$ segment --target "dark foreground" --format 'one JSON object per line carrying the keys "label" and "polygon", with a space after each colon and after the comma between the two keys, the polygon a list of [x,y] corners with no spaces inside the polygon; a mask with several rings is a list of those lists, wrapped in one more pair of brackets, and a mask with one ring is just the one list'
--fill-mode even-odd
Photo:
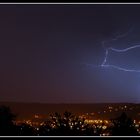
{"label": "dark foreground", "polygon": [[69,112],[64,112],[62,115],[58,113],[51,114],[49,119],[46,119],[46,120],[43,124],[38,127],[37,128],[25,123],[19,124],[17,125],[14,120],[16,119],[16,116],[11,112],[10,108],[9,108],[5,106],[1,106],[0,109],[0,135],[3,136],[108,136],[139,136],[138,129],[139,131],[139,126],[136,128],[131,118],[128,117],[125,112],[122,112],[122,114],[114,119],[111,119],[111,124],[106,128],[104,128],[104,122],[100,127],[96,124],[89,124],[85,123],[85,119],[75,115]]}

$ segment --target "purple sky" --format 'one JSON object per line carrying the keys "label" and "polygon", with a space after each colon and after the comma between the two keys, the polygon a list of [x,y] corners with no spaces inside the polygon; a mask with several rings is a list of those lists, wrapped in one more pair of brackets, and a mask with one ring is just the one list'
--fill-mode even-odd
{"label": "purple sky", "polygon": [[[140,5],[98,5],[92,4],[94,5],[0,5],[0,87],[0,101],[17,101],[30,102],[73,103],[77,102],[81,103],[108,102],[140,102],[140,73],[131,73],[114,69],[103,68],[97,67],[97,68],[84,65],[87,64],[99,65],[103,62],[105,55],[105,48],[102,47],[102,41],[106,41],[110,40],[119,34],[125,33],[133,26],[133,30],[124,37],[115,41],[111,42],[105,44],[105,47],[113,47],[118,49],[122,49],[140,43]],[[140,53],[140,49],[138,48],[124,54],[109,52],[107,63],[122,66],[126,68],[134,68],[140,71],[140,65],[139,61]]]}

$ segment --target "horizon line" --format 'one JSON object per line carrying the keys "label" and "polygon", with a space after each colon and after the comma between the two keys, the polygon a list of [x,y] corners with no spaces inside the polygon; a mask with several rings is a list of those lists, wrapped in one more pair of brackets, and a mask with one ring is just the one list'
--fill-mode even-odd
{"label": "horizon line", "polygon": [[32,104],[140,104],[140,101],[139,103],[137,102],[80,102],[82,103],[78,102],[66,102],[68,103],[64,102],[58,103],[60,102],[55,103],[51,102],[53,103],[49,102],[33,102],[19,101],[0,101],[0,103],[19,103]]}

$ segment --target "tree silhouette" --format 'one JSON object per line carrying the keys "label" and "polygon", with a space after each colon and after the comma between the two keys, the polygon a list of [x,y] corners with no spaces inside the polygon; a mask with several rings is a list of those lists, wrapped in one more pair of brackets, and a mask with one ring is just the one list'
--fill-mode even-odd
{"label": "tree silhouette", "polygon": [[138,134],[137,129],[136,129],[134,124],[131,118],[128,118],[125,112],[123,112],[118,118],[110,120],[112,121],[112,125],[113,125],[110,129],[111,135],[116,136],[137,136]]}
{"label": "tree silhouette", "polygon": [[14,121],[16,117],[11,111],[10,108],[5,106],[1,106],[0,109],[0,135],[6,136],[9,135],[16,135],[16,129],[17,131],[16,126],[15,124],[14,126]]}
{"label": "tree silhouette", "polygon": [[22,123],[22,124],[18,126],[18,134],[16,135],[23,136],[33,136],[37,135],[37,131],[35,130],[36,129],[31,126],[25,123]]}
{"label": "tree silhouette", "polygon": [[49,135],[49,136],[53,135],[53,129],[51,125],[51,121],[49,120],[46,121],[46,123],[45,121],[43,125],[39,127],[39,132],[37,133],[41,136]]}
{"label": "tree silhouette", "polygon": [[62,114],[57,113],[57,112],[51,115],[50,114],[50,119],[46,120],[47,121],[43,123],[43,125],[36,129],[36,128],[25,123],[23,123],[20,125],[15,125],[14,123],[16,116],[11,112],[10,108],[5,106],[1,106],[0,109],[0,135],[3,136],[38,136],[36,135],[45,136],[93,136],[98,136],[104,133],[110,133],[110,135],[117,136],[138,136],[139,134],[131,118],[127,117],[126,113],[124,112],[118,117],[115,119],[110,120],[112,121],[111,125],[112,126],[107,129],[103,130],[104,123],[100,124],[101,125],[95,124],[89,124],[85,123],[85,118],[81,118],[78,116],[73,115],[72,113],[68,112],[67,111]]}
{"label": "tree silhouette", "polygon": [[62,115],[58,113],[53,113],[55,114],[49,116],[52,117],[47,121],[45,125],[41,126],[39,130],[39,135],[46,135],[65,136],[63,135],[70,136],[87,135],[100,135],[96,133],[98,133],[98,131],[95,132],[93,127],[91,125],[87,124],[84,123],[85,119],[83,118],[78,117],[69,112],[65,111],[67,112],[62,113],[64,114]]}

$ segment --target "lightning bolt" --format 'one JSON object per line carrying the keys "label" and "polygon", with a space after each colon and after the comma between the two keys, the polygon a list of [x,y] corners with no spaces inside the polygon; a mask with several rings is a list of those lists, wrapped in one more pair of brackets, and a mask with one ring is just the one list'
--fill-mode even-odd
{"label": "lightning bolt", "polygon": [[105,43],[109,42],[107,43],[112,42],[118,40],[118,39],[126,37],[132,30],[133,29],[132,27],[129,31],[123,34],[121,34],[112,39],[108,41],[103,41],[102,43],[102,47],[105,48],[105,57],[104,56],[103,62],[99,65],[87,64],[87,66],[97,67],[108,68],[113,68],[121,71],[128,72],[133,72],[140,73],[140,70],[131,69],[127,69],[119,66],[114,65],[106,64],[109,52],[110,51],[112,51],[120,53],[126,52],[133,49],[138,48],[140,48],[140,44],[136,45],[123,49],[118,49],[110,47],[111,48],[106,48],[105,47]]}
{"label": "lightning bolt", "polygon": [[[116,49],[112,48],[105,48],[105,43],[114,42],[112,41],[117,41],[118,39],[126,37],[131,31],[132,33],[132,31],[134,27],[132,26],[126,33],[120,34],[112,39],[107,41],[107,40],[102,42],[102,46],[105,50],[105,57],[101,65],[102,66],[104,66],[107,60],[107,58],[109,50],[112,50],[118,52],[123,52],[127,51],[127,49],[121,50]],[[134,47],[129,48],[128,50],[132,48],[136,48]]]}
{"label": "lightning bolt", "polygon": [[126,33],[120,34],[111,40],[114,41],[115,41],[122,38],[126,37],[129,33],[133,31],[134,27],[133,25]]}
{"label": "lightning bolt", "polygon": [[140,70],[127,69],[114,65],[104,65],[101,67],[108,67],[117,69],[122,71],[129,72],[135,72],[140,73]]}
{"label": "lightning bolt", "polygon": [[140,45],[136,45],[129,47],[121,50],[113,48],[109,48],[106,50],[106,54],[103,62],[100,66],[102,67],[109,68],[109,67],[117,69],[122,71],[129,72],[138,72],[139,74],[140,70],[128,69],[114,65],[112,65],[106,64],[106,62],[108,55],[109,50],[110,50],[121,53],[124,52],[126,52],[132,49],[139,48],[140,48]]}
{"label": "lightning bolt", "polygon": [[109,48],[109,49],[114,51],[117,52],[125,52],[132,49],[137,48],[139,48],[140,47],[140,43],[139,45],[135,45],[121,50],[113,48]]}
{"label": "lightning bolt", "polygon": [[108,49],[106,49],[105,57],[101,65],[102,66],[104,66],[107,60],[108,53]]}

